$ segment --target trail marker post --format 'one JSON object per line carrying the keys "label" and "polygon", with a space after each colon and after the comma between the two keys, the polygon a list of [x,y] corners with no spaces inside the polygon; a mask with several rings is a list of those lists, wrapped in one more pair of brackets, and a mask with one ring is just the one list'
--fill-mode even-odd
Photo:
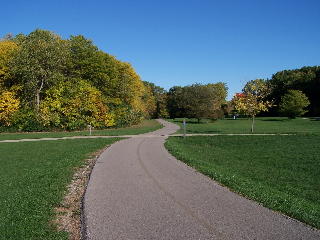
{"label": "trail marker post", "polygon": [[89,134],[91,137],[92,133],[92,127],[89,123],[88,127],[89,129]]}
{"label": "trail marker post", "polygon": [[183,136],[185,139],[186,135],[186,120],[184,117],[183,122]]}

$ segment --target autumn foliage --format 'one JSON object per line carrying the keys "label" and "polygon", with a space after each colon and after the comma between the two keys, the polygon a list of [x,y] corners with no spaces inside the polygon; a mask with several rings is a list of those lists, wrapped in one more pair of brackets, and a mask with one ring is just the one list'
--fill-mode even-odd
{"label": "autumn foliage", "polygon": [[272,101],[268,101],[266,98],[270,92],[270,89],[266,81],[262,79],[258,79],[247,82],[245,86],[242,93],[237,93],[234,97],[232,101],[234,105],[235,110],[236,110],[241,114],[252,117],[252,121],[251,132],[255,131],[254,130],[254,120],[255,116],[261,112],[267,112],[269,108],[273,105]]}
{"label": "autumn foliage", "polygon": [[68,130],[83,129],[90,125],[97,128],[102,128],[118,126],[125,126],[137,123],[143,119],[153,116],[156,109],[156,101],[151,88],[143,82],[130,64],[120,61],[113,56],[98,49],[91,41],[82,36],[72,36],[68,39],[64,39],[52,32],[38,29],[27,35],[20,34],[14,37],[7,38],[0,41],[0,123],[4,126],[9,126],[23,131],[53,129],[64,129]]}
{"label": "autumn foliage", "polygon": [[16,98],[14,93],[8,91],[4,91],[0,96],[0,123],[6,126],[10,126],[11,124],[11,120],[14,114],[18,111],[20,103],[19,99]]}

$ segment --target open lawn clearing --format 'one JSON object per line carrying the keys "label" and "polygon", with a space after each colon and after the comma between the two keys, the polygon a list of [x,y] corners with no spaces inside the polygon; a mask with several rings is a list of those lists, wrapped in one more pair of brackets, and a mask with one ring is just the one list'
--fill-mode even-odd
{"label": "open lawn clearing", "polygon": [[[96,130],[92,131],[92,135],[99,136],[105,136],[103,135],[109,136],[130,135],[134,135],[154,131],[162,127],[156,120],[145,120],[141,123],[130,127],[101,130]],[[56,132],[24,133],[0,133],[0,140],[9,140],[22,139],[45,138],[57,138],[61,137],[80,136],[89,136],[89,130],[85,131],[62,132]]]}
{"label": "open lawn clearing", "polygon": [[0,145],[0,162],[1,166],[0,171],[0,204],[1,208],[0,215],[0,239],[12,240],[21,239],[68,239],[67,233],[61,232],[57,232],[54,226],[50,223],[54,218],[53,208],[58,206],[63,197],[66,187],[70,182],[75,169],[83,164],[85,159],[90,157],[90,153],[93,153],[118,140],[115,138],[111,139],[82,139],[34,142],[10,143],[4,143]]}
{"label": "open lawn clearing", "polygon": [[201,136],[188,137],[184,139],[181,137],[170,137],[166,143],[166,147],[174,156],[219,182],[244,195],[261,203],[265,206],[284,213],[318,228],[320,228],[320,177],[320,147],[319,149],[320,136],[293,136],[217,136],[209,137]]}
{"label": "open lawn clearing", "polygon": [[[305,119],[303,118],[291,119],[279,117],[258,117],[255,121],[254,133],[286,133],[309,134],[320,134],[320,121],[315,119]],[[186,127],[187,133],[217,133],[221,134],[228,133],[250,133],[251,127],[251,119],[242,118],[237,120],[229,119],[217,120],[212,122],[206,123],[206,120],[202,120],[202,123],[197,123],[197,119],[188,119]],[[181,130],[177,133],[183,133],[182,127],[182,123],[183,119],[168,120],[181,126]]]}

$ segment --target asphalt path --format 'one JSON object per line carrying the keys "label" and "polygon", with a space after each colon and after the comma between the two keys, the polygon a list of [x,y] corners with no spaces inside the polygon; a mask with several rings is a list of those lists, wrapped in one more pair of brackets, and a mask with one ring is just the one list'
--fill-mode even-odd
{"label": "asphalt path", "polygon": [[160,120],[165,127],[154,132],[123,140],[111,145],[98,159],[92,173],[83,201],[83,235],[85,239],[93,240],[118,239],[171,239],[291,239],[320,239],[320,232],[300,222],[263,207],[257,203],[240,196],[177,160],[165,150],[164,143],[167,135],[175,132],[179,127],[174,124]]}
{"label": "asphalt path", "polygon": [[201,134],[169,134],[164,134],[160,135],[147,133],[148,134],[132,135],[112,135],[114,136],[108,135],[109,136],[104,135],[88,136],[76,136],[64,137],[44,138],[36,138],[16,139],[0,140],[0,143],[8,143],[23,142],[27,142],[48,141],[63,140],[82,139],[86,139],[105,138],[152,138],[159,137],[164,138],[162,137],[177,136],[219,136],[223,135],[232,136],[253,136],[282,135],[295,135],[293,134],[272,134],[268,133],[264,134],[205,134],[207,133]]}

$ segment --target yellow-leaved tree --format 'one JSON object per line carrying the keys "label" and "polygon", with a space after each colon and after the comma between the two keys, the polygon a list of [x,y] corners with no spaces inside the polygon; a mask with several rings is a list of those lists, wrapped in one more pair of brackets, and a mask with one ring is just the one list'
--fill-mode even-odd
{"label": "yellow-leaved tree", "polygon": [[20,101],[16,98],[14,93],[9,91],[3,91],[0,95],[0,121],[3,125],[7,126],[11,126],[12,122],[12,118],[15,113],[19,110]]}
{"label": "yellow-leaved tree", "polygon": [[255,117],[258,113],[266,111],[272,106],[272,102],[266,100],[266,98],[270,92],[270,90],[265,80],[261,79],[257,79],[248,82],[245,86],[242,93],[235,95],[232,101],[236,110],[240,113],[251,117],[252,121],[251,128],[251,132],[255,131],[254,130],[254,123]]}
{"label": "yellow-leaved tree", "polygon": [[2,40],[4,41],[0,41],[0,87],[2,88],[4,84],[5,81],[10,78],[9,64],[11,60],[14,53],[18,48],[17,44],[15,42],[8,40]]}
{"label": "yellow-leaved tree", "polygon": [[114,115],[108,111],[108,109],[101,94],[101,92],[84,80],[80,79],[73,79],[66,82],[57,84],[57,85],[49,89],[46,93],[46,97],[40,105],[40,114],[43,124],[47,126],[62,128],[70,130],[77,129],[82,129],[89,125],[96,127],[109,127],[115,125]]}

